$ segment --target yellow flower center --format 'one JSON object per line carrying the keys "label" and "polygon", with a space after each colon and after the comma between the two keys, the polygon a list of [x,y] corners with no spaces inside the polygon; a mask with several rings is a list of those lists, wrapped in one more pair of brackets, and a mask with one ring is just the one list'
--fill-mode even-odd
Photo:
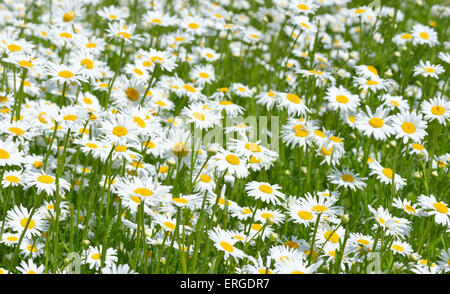
{"label": "yellow flower center", "polygon": [[100,260],[101,256],[101,254],[100,253],[96,253],[91,256],[91,258],[95,260]]}
{"label": "yellow flower center", "polygon": [[21,66],[30,68],[34,66],[33,65],[31,62],[24,60],[20,61],[17,63]]}
{"label": "yellow flower center", "polygon": [[11,175],[7,176],[6,175],[5,179],[10,182],[13,183],[17,183],[21,180],[18,177]]}
{"label": "yellow flower center", "polygon": [[198,112],[194,112],[193,115],[197,120],[204,121],[205,119],[205,117],[202,113]]}
{"label": "yellow flower center", "polygon": [[150,190],[146,188],[138,188],[134,190],[134,193],[138,194],[144,197],[150,196],[153,195],[153,192]]}
{"label": "yellow flower center", "polygon": [[401,127],[404,132],[410,134],[415,133],[416,129],[416,128],[414,124],[409,122],[404,122]]}
{"label": "yellow flower center", "polygon": [[120,32],[116,35],[119,37],[123,38],[127,38],[127,39],[131,37],[132,35],[126,32]]}
{"label": "yellow flower center", "polygon": [[223,241],[218,244],[226,251],[230,253],[234,251],[234,247],[232,245],[225,241]]}
{"label": "yellow flower center", "polygon": [[187,26],[191,29],[198,29],[199,27],[200,26],[196,23],[191,23]]}
{"label": "yellow flower center", "polygon": [[263,184],[264,185],[260,185],[259,188],[260,191],[267,194],[272,194],[273,192],[273,191],[272,187],[271,187],[267,185]]}
{"label": "yellow flower center", "polygon": [[145,128],[146,124],[144,120],[139,117],[134,117],[133,119],[133,123],[134,121],[139,127],[144,128]]}
{"label": "yellow flower center", "polygon": [[422,151],[424,150],[424,148],[421,144],[417,143],[413,143],[412,146],[414,149]]}
{"label": "yellow flower center", "polygon": [[447,214],[449,210],[447,206],[443,203],[439,202],[437,202],[433,204],[433,207],[439,212],[445,214]]}
{"label": "yellow flower center", "polygon": [[392,179],[393,175],[393,171],[392,170],[388,168],[384,168],[382,171],[383,174],[390,179]]}
{"label": "yellow flower center", "polygon": [[64,71],[60,71],[58,74],[59,76],[63,78],[68,79],[74,76],[74,74],[72,72],[65,70]]}
{"label": "yellow flower center", "polygon": [[[327,239],[331,241],[333,243],[335,243],[339,242],[339,238],[340,239],[338,235],[334,232],[335,233],[331,234],[333,232],[331,231],[326,231],[324,235],[325,239]],[[331,235],[331,238],[330,236]]]}
{"label": "yellow flower center", "polygon": [[338,95],[337,97],[336,95],[336,101],[343,104],[347,104],[349,101],[349,100],[346,96],[342,95]]}
{"label": "yellow flower center", "polygon": [[312,211],[313,210],[320,213],[328,210],[329,209],[325,206],[321,205],[316,205],[312,207]]}
{"label": "yellow flower center", "polygon": [[194,93],[196,92],[195,88],[190,85],[183,85],[183,88],[189,92]]}
{"label": "yellow flower center", "polygon": [[401,246],[396,244],[392,246],[393,249],[397,251],[401,251],[400,252],[404,251],[404,248]]}
{"label": "yellow flower center", "polygon": [[25,132],[21,129],[17,127],[12,127],[8,129],[10,130],[9,131],[17,135],[23,135],[24,133]]}
{"label": "yellow flower center", "polygon": [[245,145],[245,147],[246,149],[253,152],[261,152],[261,149],[259,145],[255,143],[251,142],[250,142]]}
{"label": "yellow flower center", "polygon": [[298,96],[295,94],[287,94],[286,97],[288,100],[296,104],[300,104],[300,100],[299,96]]}
{"label": "yellow flower center", "polygon": [[86,67],[88,69],[93,69],[94,67],[94,62],[92,60],[88,59],[82,59],[80,63],[81,63],[81,65]]}
{"label": "yellow flower center", "polygon": [[205,183],[207,183],[211,182],[211,177],[205,174],[201,174],[203,175],[200,175],[200,180]]}
{"label": "yellow flower center", "polygon": [[229,164],[234,165],[239,165],[240,163],[240,161],[238,157],[234,155],[230,154],[226,156],[225,159]]}
{"label": "yellow flower center", "polygon": [[367,66],[367,69],[375,75],[378,76],[378,72],[376,68],[373,66],[369,66],[371,65]]}
{"label": "yellow flower center", "polygon": [[431,109],[432,114],[437,115],[443,115],[445,112],[445,108],[441,106],[435,105],[437,106],[433,106]]}
{"label": "yellow flower center", "polygon": [[298,214],[299,217],[304,220],[311,220],[313,219],[313,215],[310,212],[306,211],[299,211]]}
{"label": "yellow flower center", "polygon": [[376,117],[369,119],[369,124],[374,128],[380,128],[384,125],[384,121],[381,119]]}
{"label": "yellow flower center", "polygon": [[422,39],[427,40],[429,39],[429,34],[425,32],[421,32],[419,35]]}
{"label": "yellow flower center", "polygon": [[176,228],[175,224],[174,224],[170,222],[164,222],[163,225],[172,230],[174,230]]}
{"label": "yellow flower center", "polygon": [[124,127],[120,126],[116,126],[115,128],[114,126],[112,133],[116,136],[120,137],[124,136],[128,134],[128,130]]}
{"label": "yellow flower center", "polygon": [[37,182],[38,181],[45,184],[50,184],[54,182],[54,178],[52,176],[46,175],[41,175],[37,178]]}
{"label": "yellow flower center", "polygon": [[7,47],[10,51],[15,52],[22,50],[22,47],[18,45],[12,44],[10,45],[7,46]]}
{"label": "yellow flower center", "polygon": [[173,154],[177,156],[177,157],[181,155],[183,157],[187,156],[189,152],[189,150],[187,146],[182,142],[178,142],[180,143],[175,144],[172,149]]}
{"label": "yellow flower center", "polygon": [[[28,221],[28,218],[22,218],[20,222],[21,226],[25,228],[26,225]],[[31,229],[35,227],[35,223],[31,218],[30,221],[29,221],[27,229]]]}
{"label": "yellow flower center", "polygon": [[75,17],[75,12],[73,11],[68,11],[70,12],[66,12],[63,17],[63,21],[65,22],[69,22],[73,20]]}

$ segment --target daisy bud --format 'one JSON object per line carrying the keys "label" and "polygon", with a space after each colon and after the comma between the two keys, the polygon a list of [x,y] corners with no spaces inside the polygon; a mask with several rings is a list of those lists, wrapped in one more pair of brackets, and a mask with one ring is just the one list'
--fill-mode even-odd
{"label": "daisy bud", "polygon": [[433,170],[431,174],[435,177],[438,177],[438,174],[436,170],[434,170],[434,172]]}
{"label": "daisy bud", "polygon": [[66,258],[63,260],[65,265],[66,265],[70,264],[71,260],[68,258]]}
{"label": "daisy bud", "polygon": [[218,150],[218,149],[215,145],[211,145],[207,150],[208,157],[209,156],[213,156],[217,154]]}
{"label": "daisy bud", "polygon": [[397,144],[395,140],[393,140],[389,142],[389,145],[393,146],[391,147],[396,147]]}
{"label": "daisy bud", "polygon": [[285,170],[285,174],[288,175],[292,174],[291,173],[289,170]]}
{"label": "daisy bud", "polygon": [[426,156],[425,153],[418,153],[418,155],[420,158],[424,158]]}
{"label": "daisy bud", "polygon": [[418,179],[421,178],[421,173],[418,171],[417,170],[414,174],[414,178]]}
{"label": "daisy bud", "polygon": [[86,247],[86,248],[90,245],[90,241],[88,240],[83,240],[82,242],[82,246]]}
{"label": "daisy bud", "polygon": [[416,253],[413,253],[409,255],[409,259],[414,262],[417,262],[419,260],[420,256]]}
{"label": "daisy bud", "polygon": [[344,215],[339,215],[340,219],[341,219],[342,223],[347,224],[349,223],[349,216],[346,214],[342,214]]}
{"label": "daisy bud", "polygon": [[370,249],[364,246],[361,246],[359,250],[360,254],[365,255],[369,253],[370,251]]}
{"label": "daisy bud", "polygon": [[66,194],[62,194],[61,196],[60,194],[61,200],[65,201],[67,199],[65,195]]}
{"label": "daisy bud", "polygon": [[277,241],[279,236],[277,236],[279,235],[275,233],[271,233],[269,236],[270,241],[274,242]]}
{"label": "daisy bud", "polygon": [[266,219],[267,224],[269,225],[273,225],[275,222],[273,217],[270,217]]}
{"label": "daisy bud", "polygon": [[392,77],[393,75],[392,70],[390,69],[388,69],[385,74],[387,77]]}
{"label": "daisy bud", "polygon": [[176,160],[173,158],[169,158],[167,161],[167,163],[168,165],[173,167],[176,166]]}
{"label": "daisy bud", "polygon": [[165,265],[166,263],[166,258],[165,257],[161,257],[160,261],[162,265]]}
{"label": "daisy bud", "polygon": [[306,174],[307,172],[307,168],[303,166],[302,165],[301,170],[302,172]]}
{"label": "daisy bud", "polygon": [[394,54],[396,57],[400,57],[401,55],[399,51],[395,51]]}

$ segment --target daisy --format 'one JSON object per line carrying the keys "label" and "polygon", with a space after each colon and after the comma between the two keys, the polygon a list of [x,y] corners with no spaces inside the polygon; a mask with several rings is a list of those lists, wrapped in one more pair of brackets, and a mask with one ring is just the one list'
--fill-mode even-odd
{"label": "daisy", "polygon": [[110,266],[102,268],[101,271],[102,274],[136,274],[136,273],[133,269],[132,270],[128,264],[118,264],[120,265],[115,264],[111,264]]}
{"label": "daisy", "polygon": [[369,166],[371,170],[370,175],[376,175],[378,180],[388,185],[392,185],[392,181],[394,177],[395,189],[397,190],[402,189],[406,184],[406,180],[402,178],[399,174],[395,173],[395,178],[392,169],[381,166],[381,164],[375,161],[374,163]]}
{"label": "daisy", "polygon": [[275,261],[275,265],[278,266],[282,264],[287,263],[294,260],[302,259],[305,255],[304,253],[289,247],[282,245],[276,245],[278,246],[274,246],[269,249],[269,256]]}
{"label": "daisy", "polygon": [[232,83],[231,89],[232,93],[240,97],[246,97],[244,98],[252,97],[254,93],[253,92],[250,88],[240,83],[234,83],[233,85]]}
{"label": "daisy", "polygon": [[355,68],[357,75],[361,76],[368,79],[375,79],[379,78],[378,70],[373,66],[371,65],[358,65],[360,66],[355,66]]}
{"label": "daisy", "polygon": [[376,140],[386,140],[390,135],[394,133],[395,129],[392,127],[391,122],[392,118],[388,115],[390,111],[381,106],[376,109],[375,113],[373,113],[369,106],[366,106],[366,110],[367,114],[365,112],[361,112],[357,115],[355,124],[356,128],[360,129],[364,134],[369,137],[373,135]]}
{"label": "daisy", "polygon": [[124,41],[130,44],[133,40],[140,41],[144,40],[143,38],[136,34],[134,34],[134,29],[135,31],[136,24],[127,25],[122,21],[118,22],[112,22],[108,23],[107,36],[113,38],[117,38]]}
{"label": "daisy", "polygon": [[407,152],[409,149],[409,153],[417,155],[421,157],[424,157],[427,162],[428,160],[428,152],[425,148],[421,143],[410,143],[404,150],[404,152]]}
{"label": "daisy", "polygon": [[129,142],[137,142],[138,138],[139,130],[136,125],[128,116],[117,114],[118,115],[108,117],[108,118],[102,121],[102,125],[100,129],[100,133],[101,131],[106,140],[116,144],[125,144]]}
{"label": "daisy", "polygon": [[46,63],[46,67],[45,70],[46,74],[50,76],[49,82],[65,84],[64,83],[70,84],[73,83],[80,85],[82,84],[79,82],[85,82],[84,78],[81,75],[82,67],[79,65],[66,65],[53,63],[49,62],[50,63]]}
{"label": "daisy", "polygon": [[298,115],[303,116],[311,111],[309,109],[306,105],[304,99],[293,93],[285,93],[279,92],[278,94],[280,98],[278,101],[280,107],[287,108],[288,114],[291,115]]}
{"label": "daisy", "polygon": [[274,274],[279,273],[274,269],[272,267],[272,261],[269,255],[266,258],[266,262],[264,263],[263,259],[260,254],[259,252],[258,254],[258,260],[251,256],[248,256],[249,260],[253,263],[251,264],[247,264],[242,267],[243,268],[237,269],[236,268],[236,272],[240,274]]}
{"label": "daisy", "polygon": [[22,205],[16,206],[7,212],[6,219],[6,226],[12,230],[21,234],[25,231],[24,238],[30,238],[34,236],[40,235],[42,231],[45,231],[47,227],[47,222],[43,218],[45,217],[38,211],[35,212],[31,218],[30,215],[30,211],[26,208]]}
{"label": "daisy", "polygon": [[429,217],[430,216],[434,215],[435,217],[435,222],[442,225],[447,226],[450,224],[450,212],[447,204],[441,201],[438,202],[434,196],[434,195],[427,196],[423,195],[419,195],[418,201],[424,210],[425,210]]}
{"label": "daisy", "polygon": [[[49,195],[51,195],[55,192],[57,187],[56,184],[56,177],[52,175],[44,173],[43,171],[39,172],[33,172],[29,171],[25,176],[26,185],[24,189],[28,189],[35,186],[37,190],[37,194],[44,192]],[[64,190],[69,191],[70,189],[70,184],[65,180],[63,178],[59,178],[59,193]]]}
{"label": "daisy", "polygon": [[443,98],[436,97],[422,103],[420,110],[426,120],[430,121],[437,120],[440,124],[445,125],[450,116],[450,102],[449,102]]}
{"label": "daisy", "polygon": [[315,223],[317,215],[312,211],[312,207],[309,206],[305,203],[303,203],[299,201],[294,201],[288,205],[288,210],[291,221],[292,220],[296,223],[305,225],[307,226],[313,223]]}
{"label": "daisy", "polygon": [[235,176],[238,178],[244,178],[248,176],[249,172],[246,162],[236,154],[226,150],[222,149],[212,159],[215,165],[219,171],[223,172],[227,172],[231,175]]}
{"label": "daisy", "polygon": [[191,69],[190,74],[191,79],[192,79],[197,83],[202,86],[212,83],[215,79],[215,75],[214,68],[212,65],[208,64],[209,65],[201,66],[195,66]]}
{"label": "daisy", "polygon": [[354,80],[354,85],[360,89],[366,94],[369,90],[375,93],[381,90],[386,91],[387,91],[388,88],[390,84],[387,80],[379,78],[372,77],[372,78],[359,77],[355,77]]}
{"label": "daisy", "polygon": [[416,24],[412,27],[411,34],[413,37],[413,43],[414,45],[421,44],[419,45],[425,44],[431,46],[433,46],[439,44],[438,37],[437,33],[431,28],[427,26],[425,26],[421,24]]}
{"label": "daisy", "polygon": [[271,90],[270,90],[266,92],[262,92],[255,96],[256,100],[256,103],[260,104],[264,106],[265,106],[268,111],[272,109],[272,107],[276,104],[280,102],[278,101],[281,97],[278,92]]}
{"label": "daisy", "polygon": [[411,204],[411,201],[410,201],[406,199],[394,198],[392,206],[401,209],[406,213],[409,215],[423,216],[424,214],[421,209],[421,208],[418,207],[418,204]]}
{"label": "daisy", "polygon": [[282,188],[276,184],[273,185],[266,182],[261,182],[253,181],[246,184],[245,189],[248,195],[267,203],[277,204],[281,204],[281,201],[285,199],[285,194],[279,191]]}
{"label": "daisy", "polygon": [[275,225],[281,224],[284,221],[285,215],[278,210],[272,210],[264,208],[265,209],[258,210],[255,215],[255,220],[260,222],[263,223],[267,222],[270,219],[272,219]]}
{"label": "daisy", "polygon": [[316,272],[318,268],[322,265],[323,261],[321,259],[317,262],[307,266],[307,262],[302,259],[293,259],[286,262],[277,264],[276,271],[277,269],[277,273],[282,274],[312,274]]}
{"label": "daisy", "polygon": [[[83,252],[82,262],[89,265],[89,269],[93,269],[97,270],[99,269],[101,265],[102,254],[102,245],[96,246],[98,247],[89,246],[89,248]],[[117,261],[118,260],[117,255],[117,249],[109,248],[107,248],[105,252],[104,262],[104,266],[107,267],[112,267]]]}
{"label": "daisy", "polygon": [[425,130],[427,127],[427,122],[422,120],[422,115],[420,114],[418,115],[414,113],[404,112],[405,113],[400,113],[392,117],[392,125],[396,133],[396,138],[403,138],[403,143],[406,144],[410,138],[414,142],[418,142],[422,141],[424,137],[428,134]]}
{"label": "daisy", "polygon": [[33,261],[32,259],[28,259],[28,263],[23,260],[21,262],[19,266],[15,268],[22,274],[44,274],[44,265],[37,266]]}
{"label": "daisy", "polygon": [[24,179],[23,175],[21,171],[5,171],[3,175],[2,181],[1,183],[3,188],[10,187],[8,186],[16,187],[20,185],[24,186]]}
{"label": "daisy", "polygon": [[355,111],[359,104],[359,97],[352,94],[341,85],[339,88],[333,86],[328,88],[325,97],[328,101],[328,107],[334,110],[340,110],[344,112],[348,112]]}
{"label": "daisy", "polygon": [[208,235],[210,239],[214,242],[214,246],[219,250],[224,252],[224,259],[227,260],[231,256],[236,259],[240,259],[246,257],[246,255],[243,251],[233,245],[238,241],[232,238],[230,234],[226,231],[219,228],[215,228],[208,231]]}
{"label": "daisy", "polygon": [[221,122],[222,116],[213,109],[207,105],[200,103],[196,103],[189,106],[184,107],[181,114],[187,116],[188,118],[186,122],[189,123],[193,123],[196,128],[202,129],[208,129],[213,127]]}
{"label": "daisy", "polygon": [[421,76],[428,77],[432,77],[438,79],[438,76],[445,71],[441,65],[432,65],[428,59],[426,62],[420,61],[418,65],[414,67],[414,76],[423,75]]}
{"label": "daisy", "polygon": [[404,256],[408,256],[413,252],[412,248],[407,242],[403,241],[394,240],[390,248],[394,254],[398,254]]}
{"label": "daisy", "polygon": [[409,110],[409,105],[407,100],[406,100],[401,96],[393,96],[387,93],[382,95],[381,99],[385,101],[384,102],[383,105],[392,110],[397,109],[401,111],[399,112],[408,112]]}
{"label": "daisy", "polygon": [[442,249],[439,256],[439,260],[438,262],[439,266],[443,269],[444,272],[446,272],[450,271],[450,249],[444,250],[446,249]]}
{"label": "daisy", "polygon": [[343,186],[344,188],[348,188],[348,187],[354,191],[357,189],[363,189],[368,185],[363,181],[367,179],[368,178],[363,177],[359,177],[359,175],[353,172],[354,171],[347,168],[345,168],[341,171],[337,170],[338,169],[331,170],[331,174],[327,176],[331,183],[336,184],[340,187]]}

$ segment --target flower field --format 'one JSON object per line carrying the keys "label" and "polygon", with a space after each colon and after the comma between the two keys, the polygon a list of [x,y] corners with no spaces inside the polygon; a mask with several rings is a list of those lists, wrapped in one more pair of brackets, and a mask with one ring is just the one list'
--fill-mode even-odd
{"label": "flower field", "polygon": [[121,0],[8,0],[0,2],[0,274],[236,274],[398,274],[442,274],[450,272],[449,151],[450,104],[448,97],[450,50],[450,3],[438,0],[377,1],[339,0]]}

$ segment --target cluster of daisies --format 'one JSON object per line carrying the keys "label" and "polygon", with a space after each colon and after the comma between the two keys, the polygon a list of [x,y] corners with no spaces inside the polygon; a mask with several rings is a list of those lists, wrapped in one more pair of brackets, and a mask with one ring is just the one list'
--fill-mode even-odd
{"label": "cluster of daisies", "polygon": [[118,4],[100,0],[65,0],[42,2],[15,0],[0,5],[0,274],[85,273],[233,273],[250,274],[371,273],[445,273],[450,271],[450,219],[448,189],[449,140],[446,135],[450,112],[448,88],[450,54],[447,27],[450,8],[439,1],[400,1],[392,6],[360,6],[349,0],[182,1],[140,0]]}

